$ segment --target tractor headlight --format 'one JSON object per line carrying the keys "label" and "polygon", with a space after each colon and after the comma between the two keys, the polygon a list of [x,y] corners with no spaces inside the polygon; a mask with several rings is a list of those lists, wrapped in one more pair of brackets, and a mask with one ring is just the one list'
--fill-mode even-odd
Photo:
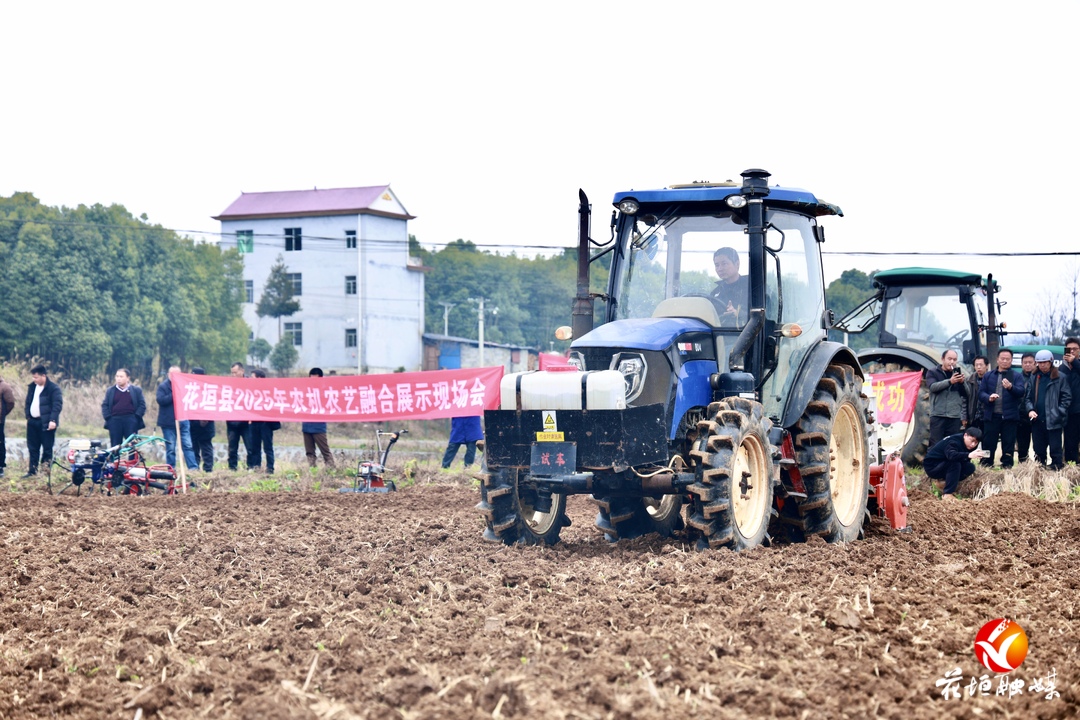
{"label": "tractor headlight", "polygon": [[582,353],[578,351],[571,351],[567,359],[568,364],[575,367],[581,371],[585,371],[586,369],[585,359]]}
{"label": "tractor headlight", "polygon": [[637,398],[643,390],[647,371],[647,364],[643,355],[636,353],[619,353],[612,359],[611,368],[617,370],[623,375],[626,386],[626,402],[631,402]]}
{"label": "tractor headlight", "polygon": [[726,198],[726,204],[733,209],[739,209],[745,207],[747,204],[747,199],[741,195],[731,195]]}
{"label": "tractor headlight", "polygon": [[631,199],[627,199],[619,202],[619,210],[626,215],[635,215],[640,209],[639,203],[635,200]]}

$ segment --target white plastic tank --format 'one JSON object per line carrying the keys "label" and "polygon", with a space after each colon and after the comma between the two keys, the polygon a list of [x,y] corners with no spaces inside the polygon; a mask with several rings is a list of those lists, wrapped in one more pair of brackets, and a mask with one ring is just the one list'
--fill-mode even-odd
{"label": "white plastic tank", "polygon": [[582,410],[582,383],[585,382],[585,399],[588,409],[626,409],[625,382],[622,374],[614,370],[582,372],[576,371],[544,371],[509,374],[503,377],[500,385],[502,410],[516,410],[518,406],[517,397],[518,380],[520,377],[521,410]]}

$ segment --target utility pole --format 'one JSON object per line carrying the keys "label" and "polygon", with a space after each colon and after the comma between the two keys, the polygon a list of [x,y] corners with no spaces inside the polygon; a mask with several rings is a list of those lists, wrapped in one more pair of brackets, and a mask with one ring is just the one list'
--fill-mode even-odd
{"label": "utility pole", "polygon": [[439,304],[444,307],[444,335],[448,336],[448,316],[450,309],[454,307],[455,304],[443,302]]}
{"label": "utility pole", "polygon": [[[484,348],[485,304],[486,298],[481,297],[479,298],[468,298],[469,301],[478,303],[478,329],[479,351],[479,367],[484,367]],[[498,307],[492,309],[492,313],[498,313]]]}

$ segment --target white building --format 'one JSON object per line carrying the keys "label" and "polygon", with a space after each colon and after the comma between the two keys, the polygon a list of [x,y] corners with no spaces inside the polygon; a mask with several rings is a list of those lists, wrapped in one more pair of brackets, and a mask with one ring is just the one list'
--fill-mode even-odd
{"label": "white building", "polygon": [[255,336],[276,344],[279,338],[279,321],[271,317],[259,318],[255,311],[273,265],[280,255],[286,265],[301,311],[280,319],[282,335],[291,337],[299,354],[298,370],[318,366],[327,371],[377,373],[420,370],[422,362],[422,338],[424,319],[424,269],[409,258],[407,221],[412,218],[388,186],[296,191],[244,193],[214,219],[221,222],[222,246],[238,247],[244,261],[245,304],[244,317]]}

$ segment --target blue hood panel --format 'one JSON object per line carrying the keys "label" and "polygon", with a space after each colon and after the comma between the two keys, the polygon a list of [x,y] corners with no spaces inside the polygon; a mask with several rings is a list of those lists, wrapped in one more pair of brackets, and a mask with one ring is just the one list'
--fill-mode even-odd
{"label": "blue hood panel", "polygon": [[639,318],[613,321],[600,326],[573,342],[571,347],[608,347],[660,351],[667,350],[677,337],[687,332],[710,331],[710,326],[699,320],[688,318]]}

